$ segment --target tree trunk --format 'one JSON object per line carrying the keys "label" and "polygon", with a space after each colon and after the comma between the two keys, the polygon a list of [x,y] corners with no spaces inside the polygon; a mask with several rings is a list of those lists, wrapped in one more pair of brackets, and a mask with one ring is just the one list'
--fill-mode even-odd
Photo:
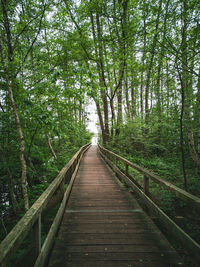
{"label": "tree trunk", "polygon": [[157,16],[155,28],[155,33],[153,39],[152,47],[151,52],[151,56],[149,64],[147,73],[147,77],[145,91],[145,123],[148,124],[149,120],[149,97],[150,85],[150,81],[153,64],[153,62],[155,54],[156,43],[157,41],[158,31],[160,16],[162,4],[162,0],[159,1],[159,6]]}
{"label": "tree trunk", "polygon": [[29,202],[27,189],[26,185],[27,181],[26,169],[25,152],[25,142],[22,129],[20,120],[16,103],[15,102],[14,95],[13,97],[12,83],[9,76],[8,71],[5,64],[5,58],[2,44],[2,40],[0,36],[0,49],[2,61],[2,63],[6,78],[6,82],[9,95],[9,96],[13,110],[14,115],[18,133],[20,141],[20,151],[19,155],[22,169],[21,180],[22,193],[23,195],[25,210],[27,211],[29,208]]}
{"label": "tree trunk", "polygon": [[158,57],[158,65],[157,76],[156,87],[157,101],[157,105],[158,123],[158,143],[160,143],[161,131],[162,114],[161,113],[161,80],[163,64],[163,60],[164,56],[165,48],[164,44],[166,36],[167,22],[168,11],[169,1],[171,0],[168,0],[165,7],[165,13],[163,30],[162,43],[161,50]]}
{"label": "tree trunk", "polygon": [[120,87],[117,92],[117,101],[118,105],[117,116],[117,124],[116,131],[116,135],[119,135],[120,133],[120,129],[122,122],[122,87]]}
{"label": "tree trunk", "polygon": [[100,21],[98,11],[96,14],[97,32],[98,45],[99,59],[100,65],[99,63],[100,68],[99,75],[100,73],[99,80],[99,81],[101,89],[101,97],[103,102],[104,112],[104,125],[105,141],[106,143],[109,139],[109,118],[108,105],[108,101],[105,89],[107,88],[105,80],[104,66],[103,59],[103,51],[102,38],[102,34]]}
{"label": "tree trunk", "polygon": [[132,72],[131,90],[131,113],[132,121],[133,119],[136,114],[136,99],[135,92],[134,83],[133,78],[134,80],[133,74]]}
{"label": "tree trunk", "polygon": [[95,100],[97,108],[97,111],[100,123],[102,134],[103,144],[104,142],[105,145],[109,138],[109,125],[108,120],[109,122],[108,107],[108,103],[107,96],[105,90],[106,86],[104,70],[103,55],[103,48],[101,34],[101,28],[99,16],[98,11],[96,14],[97,35],[97,37],[96,38],[94,23],[94,19],[92,14],[92,12],[90,17],[91,19],[92,28],[94,45],[95,45],[95,52],[97,59],[97,68],[99,75],[99,82],[101,93],[101,97],[103,104],[104,121],[102,117],[100,106],[97,100]]}
{"label": "tree trunk", "polygon": [[57,156],[51,143],[51,142],[50,138],[48,134],[46,134],[46,136],[49,148],[51,153],[53,157],[57,160]]}
{"label": "tree trunk", "polygon": [[113,137],[114,133],[115,118],[114,101],[113,103],[113,100],[115,99],[111,98],[110,99],[111,116],[111,137]]}
{"label": "tree trunk", "polygon": [[128,80],[128,72],[127,74],[128,70],[126,69],[125,84],[125,94],[126,104],[127,118],[130,119],[131,117],[130,107],[129,96]]}
{"label": "tree trunk", "polygon": [[[197,99],[197,116],[199,117],[198,120],[198,130],[199,128],[198,134],[197,149],[197,151],[200,158],[200,66],[199,68],[199,74],[197,88],[198,86]],[[200,176],[200,170],[199,172],[199,178]]]}
{"label": "tree trunk", "polygon": [[95,101],[96,106],[97,110],[97,112],[99,120],[101,130],[102,134],[102,140],[104,145],[105,145],[107,140],[106,139],[105,131],[104,126],[103,120],[101,112],[100,106],[98,102],[99,101]]}
{"label": "tree trunk", "polygon": [[122,8],[121,23],[122,36],[120,40],[119,39],[120,49],[120,63],[119,78],[119,82],[117,92],[118,111],[117,114],[117,122],[116,135],[119,135],[120,131],[120,127],[122,123],[122,80],[124,76],[124,71],[126,64],[126,35],[127,16],[127,12],[128,0],[124,0],[124,1],[119,0],[119,3],[122,4]]}
{"label": "tree trunk", "polygon": [[184,144],[183,127],[184,108],[185,106],[185,94],[184,89],[181,85],[181,107],[180,124],[180,139],[181,151],[182,167],[184,179],[184,187],[186,191],[187,189],[187,177],[185,167],[185,161]]}

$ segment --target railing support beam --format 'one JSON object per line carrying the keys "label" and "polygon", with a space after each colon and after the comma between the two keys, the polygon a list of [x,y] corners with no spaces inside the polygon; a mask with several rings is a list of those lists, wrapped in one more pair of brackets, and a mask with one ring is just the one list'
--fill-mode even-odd
{"label": "railing support beam", "polygon": [[149,195],[149,179],[145,174],[144,176],[144,192],[148,197]]}
{"label": "railing support beam", "polygon": [[33,248],[32,252],[33,262],[35,262],[37,258],[40,253],[41,249],[41,213],[38,218],[34,224],[32,229],[31,232],[31,243]]}
{"label": "railing support beam", "polygon": [[32,229],[31,232],[31,243],[33,248],[32,251],[32,258],[33,262],[35,262],[41,250],[41,213],[38,218],[34,224]]}
{"label": "railing support beam", "polygon": [[129,166],[126,162],[125,167],[125,175],[128,176],[129,172],[128,174]]}

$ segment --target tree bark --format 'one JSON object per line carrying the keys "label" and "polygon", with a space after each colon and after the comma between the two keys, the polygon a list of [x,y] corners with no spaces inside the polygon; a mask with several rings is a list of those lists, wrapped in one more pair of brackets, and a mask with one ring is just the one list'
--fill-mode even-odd
{"label": "tree bark", "polygon": [[97,107],[97,111],[100,123],[102,134],[103,144],[104,142],[105,145],[109,138],[109,124],[108,122],[109,118],[108,109],[108,101],[107,97],[106,92],[107,85],[106,85],[104,69],[103,56],[103,47],[101,35],[102,35],[100,21],[98,12],[97,11],[96,15],[97,37],[96,35],[93,14],[91,13],[90,15],[92,28],[93,38],[95,48],[95,52],[97,60],[97,64],[96,62],[98,72],[99,74],[99,82],[101,98],[103,103],[103,107],[104,121],[101,112],[100,106],[98,100],[95,100],[95,102]]}
{"label": "tree bark", "polygon": [[149,120],[149,97],[150,85],[150,81],[153,64],[155,54],[156,42],[157,42],[158,30],[160,18],[160,14],[162,9],[162,0],[160,0],[159,3],[159,7],[158,9],[156,22],[155,29],[155,33],[153,39],[152,47],[151,52],[151,56],[149,64],[147,73],[147,77],[145,89],[145,123],[148,124]]}
{"label": "tree bark", "polygon": [[100,106],[97,100],[95,102],[97,110],[98,118],[99,118],[100,126],[102,134],[102,139],[104,146],[106,143],[106,138],[105,133],[103,120],[101,112]]}
{"label": "tree bark", "polygon": [[116,136],[120,134],[120,127],[122,123],[122,87],[120,87],[117,93],[117,101],[118,105],[117,116],[117,122],[116,133],[115,131],[116,135]]}
{"label": "tree bark", "polygon": [[166,36],[167,22],[168,11],[169,1],[171,0],[168,0],[165,7],[165,14],[164,19],[163,32],[162,41],[161,50],[158,57],[158,65],[157,74],[156,87],[157,101],[157,105],[158,123],[158,143],[160,143],[161,131],[162,113],[161,115],[162,110],[161,101],[161,82],[162,76],[163,60],[164,56],[165,48],[164,44]]}
{"label": "tree bark", "polygon": [[[128,80],[128,76],[127,78],[128,74],[128,70],[126,69],[125,84],[125,92],[126,106],[127,114],[127,118],[130,119],[131,115],[130,108],[129,95]],[[133,87],[132,88],[132,83],[131,86],[131,91]]]}
{"label": "tree bark", "polygon": [[[197,149],[197,151],[200,158],[200,66],[199,68],[199,74],[197,88],[198,86],[197,99],[197,116],[199,116],[198,123],[198,130],[199,128],[198,134]],[[199,171],[199,175],[200,177],[200,173]]]}
{"label": "tree bark", "polygon": [[[181,151],[182,167],[184,179],[184,187],[186,191],[187,189],[187,177],[185,167],[185,161],[184,144],[184,137],[183,132],[184,134],[183,123],[184,114],[185,102],[185,94],[183,86],[181,86],[181,107],[180,124],[180,139]],[[180,71],[179,73],[179,76],[182,81],[180,74]]]}
{"label": "tree bark", "polygon": [[20,151],[19,155],[22,169],[21,180],[22,193],[23,195],[25,210],[27,211],[29,208],[29,201],[27,189],[26,185],[27,181],[26,167],[25,154],[25,142],[22,129],[19,115],[16,103],[13,95],[12,84],[12,78],[9,77],[8,70],[6,67],[5,62],[4,49],[3,51],[2,40],[0,36],[0,50],[2,61],[2,63],[6,78],[6,82],[10,100],[12,106],[18,133],[20,141]]}
{"label": "tree bark", "polygon": [[122,6],[121,23],[121,37],[119,40],[120,52],[119,57],[120,55],[120,63],[119,78],[119,82],[117,88],[117,101],[118,105],[117,118],[117,122],[116,135],[119,135],[120,131],[120,127],[122,123],[123,119],[122,114],[122,82],[124,75],[126,63],[126,36],[127,14],[128,0],[123,1],[119,0],[119,2]]}
{"label": "tree bark", "polygon": [[50,138],[48,134],[46,134],[46,136],[49,148],[51,153],[53,157],[57,160],[57,156],[51,143],[51,142]]}
{"label": "tree bark", "polygon": [[131,113],[132,121],[133,119],[136,114],[136,98],[135,94],[134,81],[133,72],[132,70],[132,75],[131,80],[132,78],[131,83]]}
{"label": "tree bark", "polygon": [[103,102],[104,112],[104,129],[105,141],[106,143],[109,139],[109,118],[108,105],[108,101],[106,93],[107,87],[105,79],[104,65],[103,58],[103,54],[102,35],[101,26],[100,21],[99,14],[97,11],[96,16],[97,32],[98,46],[97,44],[98,49],[99,63],[100,61],[99,68],[100,66],[99,72],[100,76],[99,77],[99,81],[101,89],[101,97]]}

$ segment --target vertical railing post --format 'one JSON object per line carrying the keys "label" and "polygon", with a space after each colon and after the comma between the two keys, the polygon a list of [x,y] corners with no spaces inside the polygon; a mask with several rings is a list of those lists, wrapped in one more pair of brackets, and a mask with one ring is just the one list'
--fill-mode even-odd
{"label": "vertical railing post", "polygon": [[117,157],[115,157],[115,164],[117,167]]}
{"label": "vertical railing post", "polygon": [[32,250],[32,254],[33,262],[34,264],[37,258],[40,253],[41,249],[41,213],[38,218],[34,224],[32,228],[31,235],[31,243],[33,248]]}
{"label": "vertical railing post", "polygon": [[125,174],[127,177],[129,173],[128,172],[129,166],[126,162],[125,165]]}
{"label": "vertical railing post", "polygon": [[148,197],[149,193],[149,179],[145,174],[144,176],[144,192]]}

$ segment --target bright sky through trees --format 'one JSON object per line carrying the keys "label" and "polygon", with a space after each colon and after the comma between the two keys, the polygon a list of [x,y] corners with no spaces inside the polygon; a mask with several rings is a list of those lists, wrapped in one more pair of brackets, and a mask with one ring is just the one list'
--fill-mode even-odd
{"label": "bright sky through trees", "polygon": [[98,133],[97,125],[98,121],[98,115],[97,117],[96,107],[94,101],[91,100],[88,105],[87,108],[87,112],[89,112],[88,119],[87,128],[90,132],[94,133]]}

